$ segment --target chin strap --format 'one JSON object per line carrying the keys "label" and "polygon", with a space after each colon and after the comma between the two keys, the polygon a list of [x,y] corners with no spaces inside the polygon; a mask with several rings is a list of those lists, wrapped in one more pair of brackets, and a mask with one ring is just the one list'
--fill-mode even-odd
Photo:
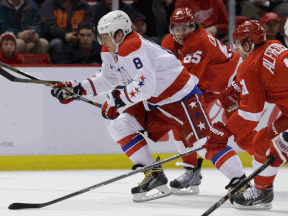
{"label": "chin strap", "polygon": [[115,53],[118,53],[119,48],[121,43],[123,42],[127,35],[124,35],[121,41],[118,43],[115,42],[114,38],[112,38],[113,43],[117,46],[116,47]]}
{"label": "chin strap", "polygon": [[253,42],[251,46],[251,51],[249,52],[245,52],[240,44],[239,48],[245,55],[249,56],[252,52],[254,49],[255,45]]}

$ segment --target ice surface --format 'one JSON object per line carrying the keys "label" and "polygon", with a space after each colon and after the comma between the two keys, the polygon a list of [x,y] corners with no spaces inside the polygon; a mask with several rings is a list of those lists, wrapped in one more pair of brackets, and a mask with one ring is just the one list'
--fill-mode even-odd
{"label": "ice surface", "polygon": [[[47,202],[91,186],[120,175],[130,172],[130,170],[96,170],[74,171],[28,171],[0,172],[0,216],[12,216],[16,215],[27,216],[112,216],[118,216],[122,215],[129,216],[165,216],[169,215],[194,216],[200,216],[216,202],[228,192],[224,188],[229,181],[228,179],[215,169],[202,169],[203,178],[200,187],[200,193],[197,195],[185,195],[180,196],[172,195],[168,197],[143,203],[133,203],[130,189],[143,180],[144,175],[140,173],[107,185],[60,202],[40,209],[12,210],[8,210],[8,206],[12,203],[16,202],[31,203],[38,203]],[[280,168],[274,183],[274,188],[275,196],[272,209],[267,211],[262,211],[238,210],[233,208],[229,201],[225,202],[222,206],[214,211],[211,215],[215,215],[224,216],[228,215],[239,216],[247,215],[256,216],[277,216],[288,215],[288,168]],[[169,180],[173,180],[184,171],[180,169],[167,169],[165,172]],[[246,176],[252,172],[252,168],[245,168]]]}

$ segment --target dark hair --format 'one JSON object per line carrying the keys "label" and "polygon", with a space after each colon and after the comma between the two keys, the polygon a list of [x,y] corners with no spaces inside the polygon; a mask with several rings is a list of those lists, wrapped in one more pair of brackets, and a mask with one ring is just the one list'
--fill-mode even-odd
{"label": "dark hair", "polygon": [[83,29],[88,29],[92,30],[93,33],[96,33],[96,28],[94,24],[92,22],[88,21],[83,21],[79,23],[77,31],[77,34],[79,34],[79,31]]}
{"label": "dark hair", "polygon": [[139,12],[136,12],[132,14],[131,17],[131,22],[134,23],[140,21],[146,22],[146,18],[143,14]]}

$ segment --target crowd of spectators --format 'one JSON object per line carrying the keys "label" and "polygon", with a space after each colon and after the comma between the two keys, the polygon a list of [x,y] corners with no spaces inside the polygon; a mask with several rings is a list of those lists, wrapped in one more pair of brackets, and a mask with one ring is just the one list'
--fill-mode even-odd
{"label": "crowd of spectators", "polygon": [[[100,55],[101,47],[96,40],[96,30],[97,24],[101,17],[112,10],[112,0],[18,0],[0,0],[0,34],[3,34],[1,38],[1,59],[3,59],[4,53],[4,48],[8,42],[12,47],[15,40],[15,50],[13,54],[32,53],[45,54],[49,55],[52,64],[101,64],[101,59]],[[195,17],[197,22],[201,24],[205,30],[214,35],[224,43],[227,41],[228,21],[228,4],[229,0],[128,0],[119,0],[119,9],[127,13],[131,18],[133,30],[137,32],[147,39],[160,45],[162,40],[169,32],[169,23],[170,17],[175,8],[182,7],[187,7],[191,8]],[[278,39],[287,47],[287,36],[285,36],[284,25],[288,16],[288,0],[235,0],[236,6],[236,26],[247,20],[258,20],[263,22],[267,29],[268,33],[267,40]]]}

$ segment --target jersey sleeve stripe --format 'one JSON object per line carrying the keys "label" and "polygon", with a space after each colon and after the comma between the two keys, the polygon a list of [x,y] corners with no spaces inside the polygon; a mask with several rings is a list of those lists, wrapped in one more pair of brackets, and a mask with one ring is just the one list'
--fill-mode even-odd
{"label": "jersey sleeve stripe", "polygon": [[242,117],[243,119],[252,121],[257,122],[259,122],[262,115],[263,111],[256,113],[247,112],[242,110],[238,109],[238,115]]}
{"label": "jersey sleeve stripe", "polygon": [[157,97],[152,97],[148,100],[146,101],[151,103],[153,104],[156,104],[163,100],[172,96],[179,91],[184,87],[191,77],[186,68],[183,68],[182,72],[179,75],[170,86],[166,89]]}
{"label": "jersey sleeve stripe", "polygon": [[95,87],[93,82],[89,77],[88,80],[90,83],[93,90],[94,96],[96,96],[97,95]]}

